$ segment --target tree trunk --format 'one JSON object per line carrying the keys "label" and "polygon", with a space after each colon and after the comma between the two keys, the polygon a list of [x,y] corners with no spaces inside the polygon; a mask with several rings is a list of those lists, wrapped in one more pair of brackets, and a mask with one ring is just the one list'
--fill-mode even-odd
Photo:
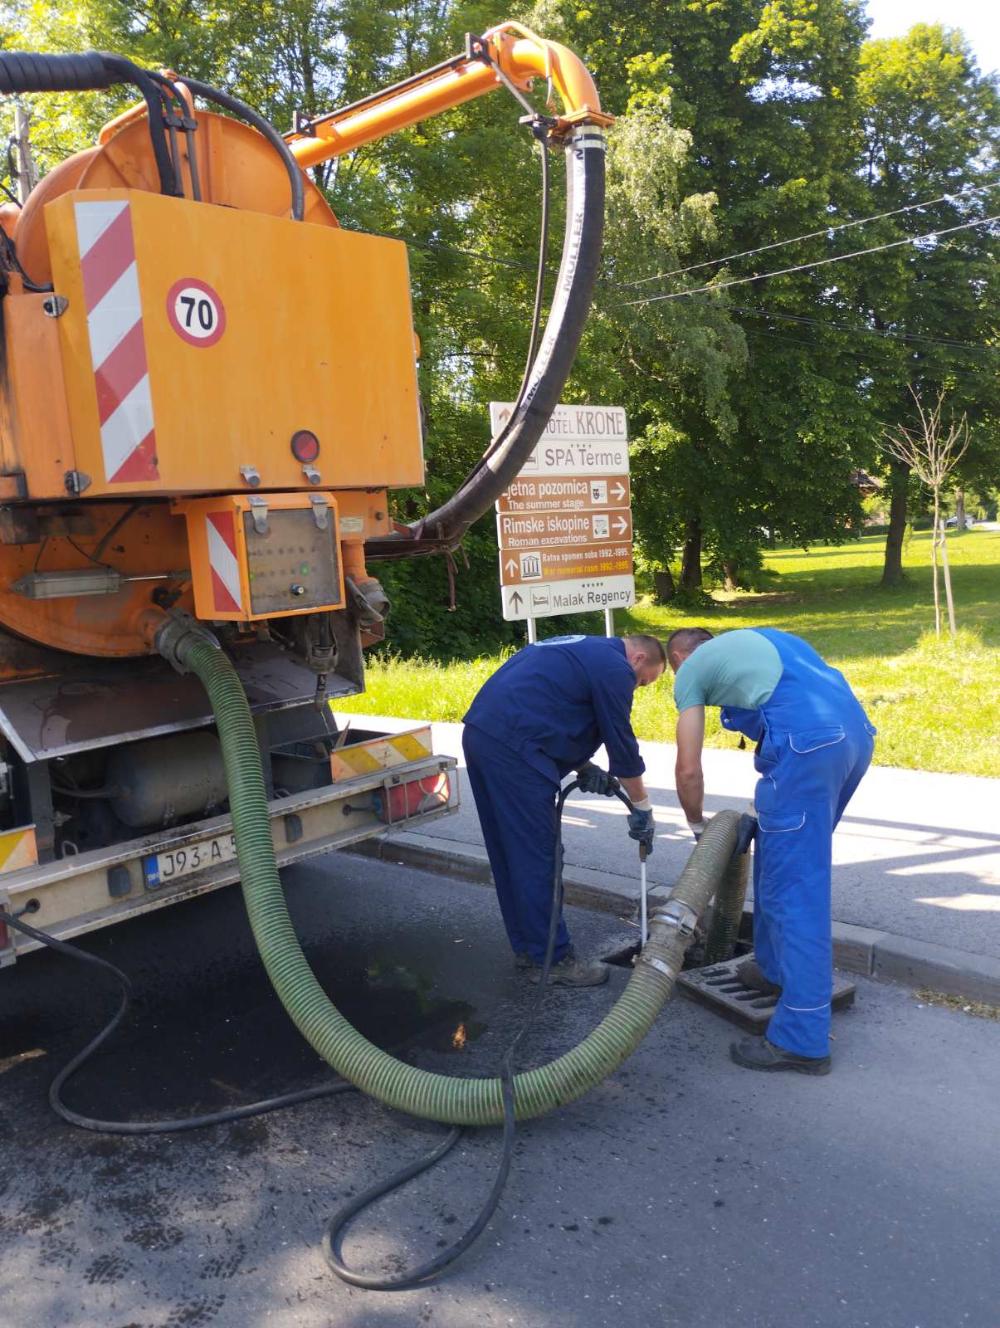
{"label": "tree trunk", "polygon": [[959,488],[956,493],[956,530],[960,532],[965,530],[965,524],[966,516],[964,490],[963,488]]}
{"label": "tree trunk", "polygon": [[656,602],[660,604],[666,603],[674,598],[676,591],[673,577],[669,568],[654,571],[654,589]]}
{"label": "tree trunk", "polygon": [[702,542],[702,533],[700,520],[696,517],[686,521],[680,580],[680,586],[682,590],[688,591],[701,589],[702,584],[701,556]]}
{"label": "tree trunk", "polygon": [[941,543],[942,565],[949,622],[950,634],[953,640],[956,635],[956,623],[947,549],[947,539],[945,530],[942,524],[940,533]]}
{"label": "tree trunk", "polygon": [[891,493],[889,527],[886,540],[881,586],[888,587],[899,585],[905,580],[902,565],[902,547],[905,533],[909,468],[899,461],[893,460],[890,466],[890,481]]}
{"label": "tree trunk", "polygon": [[15,133],[14,146],[16,147],[17,161],[16,181],[20,202],[24,204],[37,182],[37,174],[33,158],[30,140],[30,112],[18,101],[15,105]]}
{"label": "tree trunk", "polygon": [[941,631],[941,618],[937,551],[938,549],[940,518],[938,494],[935,490],[935,497],[931,551],[932,559],[932,578],[936,636],[940,639]]}

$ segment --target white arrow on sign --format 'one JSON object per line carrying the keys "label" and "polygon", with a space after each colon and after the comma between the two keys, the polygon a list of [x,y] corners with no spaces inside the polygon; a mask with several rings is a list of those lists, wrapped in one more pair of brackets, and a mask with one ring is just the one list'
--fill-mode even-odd
{"label": "white arrow on sign", "polygon": [[617,482],[610,492],[620,501],[625,495],[626,490],[620,482]]}
{"label": "white arrow on sign", "polygon": [[513,576],[518,571],[518,564],[513,559],[509,559],[504,569],[507,570],[509,575]]}
{"label": "white arrow on sign", "polygon": [[616,529],[619,534],[623,533],[627,528],[628,524],[626,520],[621,517],[617,517],[614,522]]}

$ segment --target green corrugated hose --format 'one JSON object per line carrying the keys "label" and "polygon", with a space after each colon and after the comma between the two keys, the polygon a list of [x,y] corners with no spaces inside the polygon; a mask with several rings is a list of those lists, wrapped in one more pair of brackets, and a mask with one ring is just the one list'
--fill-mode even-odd
{"label": "green corrugated hose", "polygon": [[[192,631],[171,644],[174,659],[201,680],[209,695],[223,751],[243,894],[257,948],[280,1001],[306,1040],[335,1071],[365,1093],[398,1110],[444,1123],[479,1126],[502,1124],[504,1118],[500,1078],[462,1078],[430,1073],[400,1062],[364,1038],[333,1005],[309,967],[289,916],[276,864],[257,739],[243,688],[229,659],[204,636]],[[671,992],[695,920],[704,911],[733,854],[738,834],[739,814],[726,811],[713,817],[667,901],[654,913],[647,942],[624,991],[610,1012],[585,1040],[552,1063],[515,1076],[516,1117],[528,1119],[575,1100],[615,1070],[640,1043]]]}
{"label": "green corrugated hose", "polygon": [[748,884],[749,858],[746,853],[738,853],[733,855],[726,867],[717,889],[714,910],[705,945],[704,962],[706,966],[726,961],[733,957],[738,939]]}

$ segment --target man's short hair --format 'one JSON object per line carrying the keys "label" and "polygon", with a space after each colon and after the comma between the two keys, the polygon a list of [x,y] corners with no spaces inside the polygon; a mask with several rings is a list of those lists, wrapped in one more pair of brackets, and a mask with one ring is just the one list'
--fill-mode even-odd
{"label": "man's short hair", "polygon": [[646,634],[628,634],[624,639],[631,642],[638,648],[644,650],[651,660],[658,662],[666,669],[667,663],[667,654],[663,643],[656,637]]}
{"label": "man's short hair", "polygon": [[701,627],[685,627],[674,631],[667,640],[666,647],[667,658],[671,661],[679,655],[687,655],[701,644],[713,638],[713,634],[708,629]]}

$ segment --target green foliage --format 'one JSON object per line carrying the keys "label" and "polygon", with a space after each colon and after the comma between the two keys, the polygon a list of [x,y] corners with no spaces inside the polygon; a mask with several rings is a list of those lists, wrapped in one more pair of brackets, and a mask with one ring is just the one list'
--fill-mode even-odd
{"label": "green foliage", "polygon": [[[863,517],[853,471],[877,469],[881,429],[901,419],[908,383],[948,387],[974,429],[962,479],[973,491],[994,492],[1000,468],[997,231],[986,226],[845,262],[726,288],[725,281],[811,262],[1000,212],[996,165],[1000,107],[995,81],[979,75],[959,34],[924,24],[894,42],[869,42],[856,0],[627,0],[600,6],[540,0],[526,21],[582,54],[617,122],[609,136],[607,231],[602,281],[566,399],[623,403],[632,429],[637,550],[642,567],[678,566],[680,551],[714,583],[761,584],[761,549],[776,538],[795,544],[852,539]],[[527,347],[539,218],[537,147],[518,120],[522,110],[502,91],[317,169],[316,177],[344,226],[395,234],[409,243],[415,325],[422,344],[420,379],[428,426],[426,484],[394,498],[395,516],[410,521],[452,492],[488,442],[486,402],[515,395]],[[3,45],[45,50],[111,49],[225,86],[285,127],[295,111],[322,112],[420,70],[461,48],[464,31],[482,31],[501,16],[477,0],[100,0],[78,0],[70,7],[17,0],[4,8]],[[471,532],[455,562],[455,607],[443,558],[378,567],[393,599],[392,648],[440,659],[510,646],[524,630],[500,619],[495,538],[489,516]],[[31,98],[35,152],[44,171],[93,141],[100,125],[131,99],[126,92]],[[948,200],[851,231],[825,228],[946,194]],[[553,153],[553,252],[561,229],[560,161]],[[819,234],[778,249],[715,261],[811,232]],[[695,579],[686,593],[703,604]]]}
{"label": "green foliage", "polygon": [[[951,643],[925,631],[930,603],[929,532],[914,534],[907,556],[908,580],[904,587],[887,595],[876,586],[882,541],[874,536],[846,546],[817,547],[807,552],[784,548],[764,554],[775,589],[760,595],[721,595],[689,608],[673,600],[667,607],[644,602],[628,614],[616,614],[618,630],[648,631],[663,637],[680,626],[706,624],[714,631],[743,627],[773,626],[802,635],[847,676],[877,727],[876,764],[1000,777],[996,735],[1000,730],[1000,532],[971,532],[951,546],[954,590],[966,626]],[[495,655],[447,665],[411,659],[380,660],[369,673],[367,696],[335,704],[338,711],[459,721],[479,686],[506,655]],[[676,717],[667,680],[637,692],[632,721],[641,740],[672,742]],[[708,711],[708,745],[732,747],[735,737],[720,727],[717,712]]]}

